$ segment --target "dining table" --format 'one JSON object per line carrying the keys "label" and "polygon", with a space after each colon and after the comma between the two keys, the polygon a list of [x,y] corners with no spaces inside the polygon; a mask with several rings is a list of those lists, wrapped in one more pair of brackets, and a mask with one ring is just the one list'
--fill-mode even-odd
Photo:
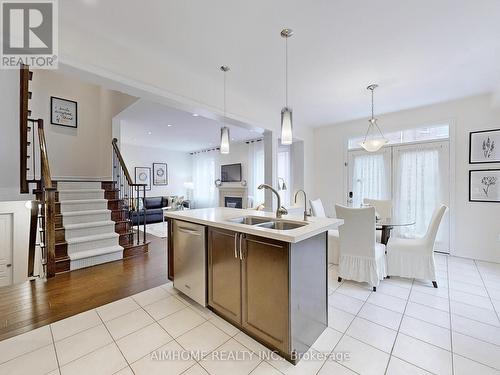
{"label": "dining table", "polygon": [[409,220],[389,218],[382,219],[376,219],[376,230],[381,230],[381,243],[387,246],[391,233],[392,229],[396,227],[413,226],[416,222],[415,220]]}

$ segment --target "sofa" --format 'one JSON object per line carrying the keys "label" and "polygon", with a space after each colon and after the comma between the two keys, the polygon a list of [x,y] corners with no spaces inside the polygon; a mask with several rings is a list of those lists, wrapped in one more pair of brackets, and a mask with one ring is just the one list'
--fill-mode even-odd
{"label": "sofa", "polygon": [[171,207],[172,205],[178,198],[177,196],[162,196],[158,197],[146,197],[143,201],[142,197],[139,202],[139,208],[138,212],[131,212],[133,225],[136,225],[139,221],[140,225],[144,223],[144,212],[146,212],[146,223],[148,224],[160,222],[163,220],[163,212],[162,208],[167,207]]}

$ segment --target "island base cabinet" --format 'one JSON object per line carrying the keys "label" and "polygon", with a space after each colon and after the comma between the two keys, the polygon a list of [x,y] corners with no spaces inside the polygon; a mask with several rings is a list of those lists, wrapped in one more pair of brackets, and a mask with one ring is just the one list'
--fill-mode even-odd
{"label": "island base cabinet", "polygon": [[242,329],[275,348],[283,354],[288,355],[290,350],[289,331],[289,277],[288,266],[289,244],[274,240],[244,234],[241,248],[242,256]]}
{"label": "island base cabinet", "polygon": [[223,229],[213,228],[209,228],[208,243],[208,305],[220,315],[231,322],[236,325],[241,325],[241,263],[237,246],[237,233]]}
{"label": "island base cabinet", "polygon": [[297,243],[292,244],[272,239],[215,228],[209,227],[208,254],[208,290],[209,308],[228,321],[269,348],[276,351],[292,363],[296,363],[327,327],[327,237],[325,232]]}

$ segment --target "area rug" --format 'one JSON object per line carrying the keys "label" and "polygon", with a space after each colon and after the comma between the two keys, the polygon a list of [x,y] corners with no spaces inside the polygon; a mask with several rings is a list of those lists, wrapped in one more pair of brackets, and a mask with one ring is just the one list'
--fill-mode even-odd
{"label": "area rug", "polygon": [[[161,223],[146,224],[146,233],[156,236],[156,237],[165,238],[167,237],[167,223],[165,222],[166,223],[161,222]],[[141,225],[141,232],[143,227]]]}

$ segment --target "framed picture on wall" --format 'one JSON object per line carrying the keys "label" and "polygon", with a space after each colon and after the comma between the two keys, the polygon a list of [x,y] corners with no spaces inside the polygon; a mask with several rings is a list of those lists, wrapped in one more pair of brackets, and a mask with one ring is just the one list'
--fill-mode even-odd
{"label": "framed picture on wall", "polygon": [[151,168],[149,167],[135,167],[135,183],[138,184],[146,184],[146,190],[151,190]]}
{"label": "framed picture on wall", "polygon": [[65,99],[51,96],[51,123],[55,125],[64,126],[66,127],[77,128],[78,122],[77,102],[75,101]]}
{"label": "framed picture on wall", "polygon": [[488,169],[484,170],[469,170],[469,202],[491,202],[500,203],[500,169]]}
{"label": "framed picture on wall", "polygon": [[469,164],[488,163],[500,163],[500,129],[492,129],[494,130],[489,130],[473,132],[470,133],[469,146]]}
{"label": "framed picture on wall", "polygon": [[165,163],[153,163],[153,185],[168,185],[168,173],[167,164]]}

